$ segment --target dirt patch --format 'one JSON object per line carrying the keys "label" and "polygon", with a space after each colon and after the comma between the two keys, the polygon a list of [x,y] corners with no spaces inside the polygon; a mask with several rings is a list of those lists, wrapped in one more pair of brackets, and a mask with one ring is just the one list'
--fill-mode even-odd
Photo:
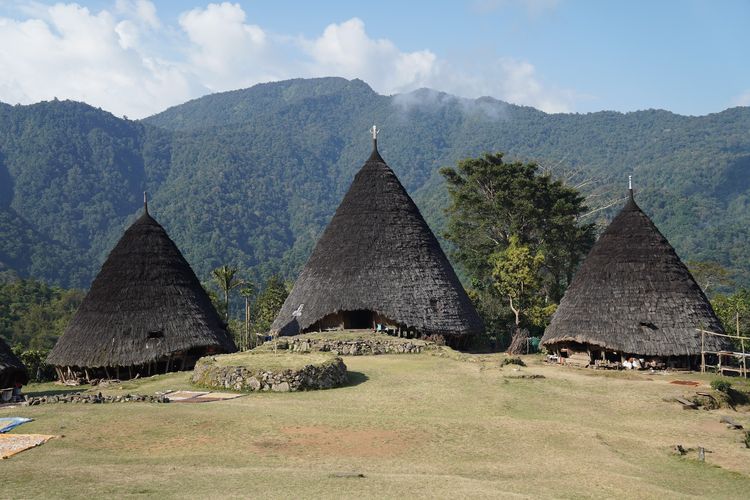
{"label": "dirt patch", "polygon": [[278,440],[266,439],[255,441],[252,445],[259,451],[271,451],[291,455],[340,456],[355,457],[391,457],[403,454],[412,449],[417,444],[418,438],[412,433],[380,429],[345,429],[319,426],[284,427],[280,429],[283,438]]}
{"label": "dirt patch", "polygon": [[685,380],[674,380],[668,383],[675,385],[689,386],[696,387],[701,385],[701,382],[697,381]]}

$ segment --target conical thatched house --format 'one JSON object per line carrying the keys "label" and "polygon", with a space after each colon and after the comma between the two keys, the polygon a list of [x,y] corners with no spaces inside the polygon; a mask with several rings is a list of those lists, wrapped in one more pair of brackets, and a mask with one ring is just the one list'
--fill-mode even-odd
{"label": "conical thatched house", "polygon": [[[644,359],[647,363],[686,366],[694,363],[701,354],[701,335],[695,330],[699,328],[721,333],[722,327],[706,297],[667,240],[637,205],[630,189],[630,197],[625,206],[597,241],[571,283],[542,339],[543,346],[576,364],[593,364],[603,360],[618,362],[631,358]],[[726,346],[718,337],[706,337],[706,350],[719,351]]]}
{"label": "conical thatched house", "polygon": [[28,376],[26,368],[19,358],[13,353],[11,349],[4,340],[0,337],[0,389],[7,389],[16,387],[19,384],[26,384],[28,381]]}
{"label": "conical thatched house", "polygon": [[411,336],[440,335],[453,345],[483,330],[483,325],[438,242],[399,180],[378,153],[375,136],[373,152],[356,176],[350,188],[316,246],[272,326],[272,332],[287,336],[309,331],[336,329],[374,329],[377,325],[388,326],[401,333]]}
{"label": "conical thatched house", "polygon": [[149,214],[147,208],[143,215],[129,227],[107,258],[84,300],[46,361],[55,366],[61,379],[83,377],[87,378],[112,377],[123,378],[191,368],[199,357],[213,353],[234,352],[236,348],[196,275],[166,232]]}

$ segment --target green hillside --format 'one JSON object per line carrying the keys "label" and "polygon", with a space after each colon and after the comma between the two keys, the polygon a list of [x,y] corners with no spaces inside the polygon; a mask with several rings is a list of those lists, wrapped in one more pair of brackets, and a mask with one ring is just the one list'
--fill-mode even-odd
{"label": "green hillside", "polygon": [[[707,116],[689,117],[653,110],[630,113],[549,114],[487,98],[466,100],[425,89],[391,97],[376,94],[362,81],[327,78],[271,83],[197,99],[136,123],[80,103],[57,101],[25,106],[0,105],[0,271],[6,269],[66,286],[87,287],[110,248],[140,210],[142,190],[151,192],[150,210],[172,235],[200,277],[222,263],[237,263],[264,278],[277,271],[290,278],[296,274],[371,148],[368,129],[375,122],[382,130],[379,141],[381,153],[401,179],[435,230],[440,232],[446,197],[437,168],[486,151],[505,151],[509,157],[536,161],[583,187],[594,209],[624,197],[628,175],[633,174],[639,202],[686,260],[715,260],[732,269],[741,284],[750,285],[750,108],[735,108]],[[592,214],[589,220],[607,221],[620,205]]]}

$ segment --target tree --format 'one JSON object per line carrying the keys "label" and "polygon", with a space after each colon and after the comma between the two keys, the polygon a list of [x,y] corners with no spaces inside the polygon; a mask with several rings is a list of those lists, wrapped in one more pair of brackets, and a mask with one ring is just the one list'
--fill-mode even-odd
{"label": "tree", "polygon": [[[250,335],[250,325],[251,311],[250,304],[256,293],[256,286],[254,282],[249,280],[243,282],[242,288],[239,291],[240,295],[244,297],[245,301],[245,320],[244,337],[240,347],[241,350],[245,350],[249,347]],[[255,342],[251,343],[255,345]]]}
{"label": "tree", "polygon": [[227,324],[229,321],[230,314],[229,305],[229,294],[231,290],[241,285],[242,283],[237,277],[239,270],[237,267],[233,266],[224,265],[218,268],[217,268],[212,271],[212,276],[215,282],[224,293],[225,317]]}
{"label": "tree", "polygon": [[[557,304],[572,279],[574,272],[594,242],[594,224],[580,224],[578,218],[587,212],[583,197],[579,192],[547,174],[541,173],[535,163],[504,162],[502,152],[459,161],[456,168],[446,167],[439,170],[447,182],[450,204],[446,211],[448,218],[446,237],[453,245],[452,257],[468,273],[480,311],[494,309],[482,307],[481,303],[492,303],[501,292],[497,285],[498,259],[512,261],[505,252],[511,244],[511,238],[516,238],[514,257],[519,259],[525,247],[532,257],[542,256],[535,265],[533,285],[525,287],[525,293],[543,298],[545,304]],[[484,317],[486,325],[499,325],[498,318]],[[523,322],[522,315],[518,315],[518,321]]]}
{"label": "tree", "polygon": [[731,295],[718,295],[711,300],[711,304],[720,320],[727,334],[750,337],[750,290],[746,289],[742,289]]}
{"label": "tree", "polygon": [[687,265],[693,277],[706,295],[718,288],[731,286],[733,282],[730,276],[730,272],[720,264],[712,261],[689,261]]}
{"label": "tree", "polygon": [[273,275],[266,283],[263,290],[258,296],[255,309],[257,315],[256,328],[260,331],[268,331],[281,308],[288,295],[288,292],[279,276]]}
{"label": "tree", "polygon": [[535,306],[539,298],[538,294],[540,282],[539,270],[544,261],[544,255],[540,252],[533,254],[528,246],[521,245],[517,236],[513,235],[510,239],[509,244],[504,250],[492,254],[489,259],[493,266],[492,276],[495,280],[495,287],[508,301],[509,306],[515,316],[516,330],[520,328],[521,322],[521,314],[525,315],[527,310]]}

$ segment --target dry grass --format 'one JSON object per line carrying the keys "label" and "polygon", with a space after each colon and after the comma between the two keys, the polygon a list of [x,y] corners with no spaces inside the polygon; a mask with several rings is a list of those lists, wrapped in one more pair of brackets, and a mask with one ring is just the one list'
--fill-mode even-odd
{"label": "dry grass", "polygon": [[[696,390],[669,384],[670,380],[691,378],[707,384],[709,377],[692,375],[609,374],[540,365],[538,358],[524,357],[529,367],[499,366],[501,355],[450,357],[423,355],[345,357],[354,383],[341,389],[302,393],[252,394],[230,401],[196,405],[172,404],[52,405],[0,411],[1,416],[13,414],[37,419],[15,431],[66,435],[2,463],[3,497],[100,497],[107,496],[315,498],[326,497],[400,497],[409,498],[458,497],[661,497],[711,496],[719,498],[745,498],[750,484],[750,451],[744,447],[740,431],[730,431],[718,422],[722,412],[686,411],[662,399]],[[128,383],[140,392],[186,388],[187,375],[177,374]],[[679,443],[686,447],[704,446],[711,451],[703,464],[692,453],[682,458],[671,453],[672,446]],[[506,379],[517,372],[545,374],[545,379]],[[750,427],[750,414],[741,412],[732,417]]]}
{"label": "dry grass", "polygon": [[302,354],[289,352],[282,350],[276,352],[270,351],[249,351],[223,355],[213,356],[216,361],[216,365],[221,367],[234,366],[241,366],[253,370],[262,370],[277,371],[287,369],[300,369],[308,365],[320,365],[335,359],[335,354],[319,352]]}

